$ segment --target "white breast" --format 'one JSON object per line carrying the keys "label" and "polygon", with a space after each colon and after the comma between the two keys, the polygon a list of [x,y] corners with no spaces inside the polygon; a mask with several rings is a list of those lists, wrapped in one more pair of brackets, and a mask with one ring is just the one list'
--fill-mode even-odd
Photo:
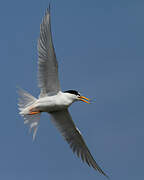
{"label": "white breast", "polygon": [[41,111],[46,112],[56,111],[59,110],[64,109],[71,105],[73,101],[72,100],[72,99],[68,97],[65,93],[59,92],[58,94],[53,96],[49,96],[43,97],[38,99],[35,105],[36,108]]}

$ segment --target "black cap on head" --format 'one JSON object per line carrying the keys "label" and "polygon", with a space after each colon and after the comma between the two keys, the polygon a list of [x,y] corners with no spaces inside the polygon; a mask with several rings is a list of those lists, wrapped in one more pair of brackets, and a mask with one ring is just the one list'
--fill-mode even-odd
{"label": "black cap on head", "polygon": [[80,96],[80,93],[78,91],[74,90],[68,90],[63,92],[68,93],[78,95]]}

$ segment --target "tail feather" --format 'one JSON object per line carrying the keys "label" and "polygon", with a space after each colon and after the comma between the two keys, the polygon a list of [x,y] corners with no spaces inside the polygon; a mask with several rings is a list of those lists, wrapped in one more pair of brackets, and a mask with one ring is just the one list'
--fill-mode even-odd
{"label": "tail feather", "polygon": [[35,138],[36,134],[38,127],[38,126],[40,119],[40,114],[31,115],[27,114],[29,108],[37,99],[30,94],[25,91],[26,90],[20,89],[18,91],[19,96],[18,101],[18,105],[20,112],[19,114],[23,116],[24,120],[24,124],[28,124],[30,131],[30,133],[33,129],[33,141]]}
{"label": "tail feather", "polygon": [[19,100],[18,104],[20,112],[21,111],[27,107],[33,104],[37,99],[30,94],[24,90],[23,89],[19,89],[18,91],[19,97],[18,102]]}
{"label": "tail feather", "polygon": [[29,127],[29,131],[30,133],[33,132],[33,140],[34,140],[36,135],[39,123],[40,119],[40,114],[35,114],[37,115],[24,115],[24,124],[27,124]]}

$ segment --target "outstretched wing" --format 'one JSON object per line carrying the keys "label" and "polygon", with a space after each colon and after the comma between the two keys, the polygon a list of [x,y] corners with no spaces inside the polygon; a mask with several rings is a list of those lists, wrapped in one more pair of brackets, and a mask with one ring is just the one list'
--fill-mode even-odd
{"label": "outstretched wing", "polygon": [[98,165],[92,156],[86,144],[85,143],[83,138],[80,132],[76,127],[67,109],[66,110],[58,111],[50,113],[51,115],[52,122],[54,122],[54,123],[58,129],[61,133],[64,138],[68,143],[72,149],[75,154],[76,152],[79,158],[80,156],[82,160],[88,164],[88,165],[93,167],[94,169],[99,171],[99,172],[107,177],[108,177]]}
{"label": "outstretched wing", "polygon": [[46,13],[42,21],[42,23],[40,26],[40,36],[38,42],[38,75],[39,87],[41,88],[41,92],[40,97],[45,96],[49,94],[55,94],[60,90],[60,86],[58,76],[58,65],[55,52],[53,43],[52,38],[51,30],[50,13],[50,6],[49,9],[47,9]]}

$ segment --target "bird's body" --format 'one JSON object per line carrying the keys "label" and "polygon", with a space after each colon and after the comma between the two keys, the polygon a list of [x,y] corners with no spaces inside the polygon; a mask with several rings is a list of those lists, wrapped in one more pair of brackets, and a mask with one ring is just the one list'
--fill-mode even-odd
{"label": "bird's body", "polygon": [[60,91],[61,92],[59,92],[55,95],[43,97],[41,97],[38,99],[32,104],[20,112],[21,115],[28,115],[32,112],[46,112],[50,113],[50,112],[62,110],[67,108],[76,100],[74,99],[73,99],[71,95],[67,93],[64,93]]}
{"label": "bird's body", "polygon": [[41,111],[45,111],[49,113],[53,111],[55,111],[62,110],[67,108],[73,103],[73,99],[70,98],[67,94],[60,91],[57,95],[50,96],[44,97],[46,98],[41,98],[37,100],[37,105],[39,110]]}
{"label": "bird's body", "polygon": [[83,96],[81,96],[79,92],[74,90],[70,90],[63,92],[61,90],[58,75],[58,65],[53,44],[51,31],[50,14],[50,7],[46,12],[40,27],[40,37],[38,41],[38,73],[39,87],[41,88],[41,92],[38,99],[32,96],[32,95],[23,90],[19,90],[19,94],[20,96],[18,105],[19,107],[20,113],[24,118],[24,123],[29,125],[30,129],[33,130],[33,140],[36,134],[40,119],[40,115],[42,112],[46,112],[50,114],[50,117],[52,121],[56,126],[61,133],[64,138],[68,143],[74,152],[76,152],[79,157],[90,166],[97,170],[102,174],[108,177],[98,165],[92,156],[89,150],[82,137],[80,131],[76,127],[74,123],[68,110],[69,106],[76,101],[81,101],[89,103],[89,99]]}

